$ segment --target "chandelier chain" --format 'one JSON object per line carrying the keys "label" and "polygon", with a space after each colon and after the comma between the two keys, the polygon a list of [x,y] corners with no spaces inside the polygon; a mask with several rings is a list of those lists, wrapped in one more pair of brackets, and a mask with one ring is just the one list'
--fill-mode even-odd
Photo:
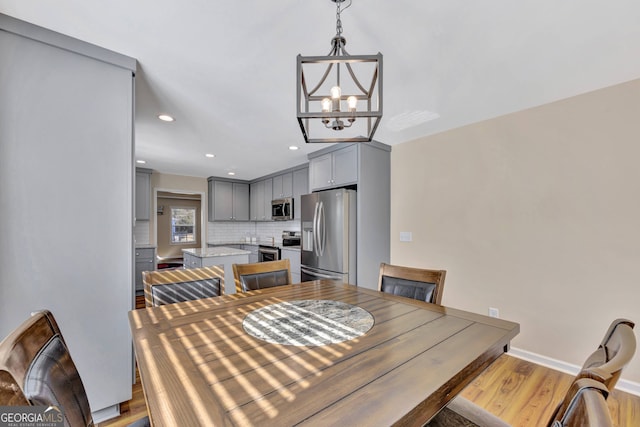
{"label": "chandelier chain", "polygon": [[341,12],[351,6],[352,1],[350,0],[349,1],[347,5],[348,6],[342,7],[341,6],[344,0],[339,0],[337,1],[336,2],[336,34],[337,36],[341,36],[343,31],[341,19]]}

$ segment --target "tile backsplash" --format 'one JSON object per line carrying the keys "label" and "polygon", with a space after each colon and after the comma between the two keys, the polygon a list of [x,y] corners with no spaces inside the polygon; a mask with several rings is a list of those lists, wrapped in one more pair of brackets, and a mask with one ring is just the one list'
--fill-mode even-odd
{"label": "tile backsplash", "polygon": [[207,231],[207,243],[218,243],[244,241],[246,236],[255,236],[258,242],[270,242],[272,237],[278,246],[282,243],[282,230],[293,231],[301,231],[300,221],[292,220],[294,221],[251,222],[208,222]]}
{"label": "tile backsplash", "polygon": [[149,221],[137,220],[134,229],[134,236],[136,245],[142,245],[150,243],[150,228]]}

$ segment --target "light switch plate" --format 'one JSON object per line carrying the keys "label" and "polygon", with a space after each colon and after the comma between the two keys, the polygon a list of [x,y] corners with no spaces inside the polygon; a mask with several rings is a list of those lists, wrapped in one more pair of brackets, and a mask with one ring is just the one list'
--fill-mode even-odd
{"label": "light switch plate", "polygon": [[400,241],[403,242],[411,242],[412,240],[412,233],[410,232],[400,232]]}

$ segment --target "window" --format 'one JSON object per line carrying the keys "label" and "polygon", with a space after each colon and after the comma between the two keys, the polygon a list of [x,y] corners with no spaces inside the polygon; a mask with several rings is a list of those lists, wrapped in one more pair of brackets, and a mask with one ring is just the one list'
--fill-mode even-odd
{"label": "window", "polygon": [[196,208],[185,207],[187,208],[171,207],[171,243],[196,243]]}

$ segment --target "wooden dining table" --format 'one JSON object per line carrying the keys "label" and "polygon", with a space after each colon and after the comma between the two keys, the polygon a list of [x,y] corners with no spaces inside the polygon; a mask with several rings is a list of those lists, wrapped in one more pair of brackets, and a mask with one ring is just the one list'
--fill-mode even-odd
{"label": "wooden dining table", "polygon": [[520,330],[517,323],[396,296],[328,279],[131,311],[129,317],[136,357],[152,426],[257,426],[328,425],[357,426],[422,425],[436,414],[469,383],[504,352]]}

